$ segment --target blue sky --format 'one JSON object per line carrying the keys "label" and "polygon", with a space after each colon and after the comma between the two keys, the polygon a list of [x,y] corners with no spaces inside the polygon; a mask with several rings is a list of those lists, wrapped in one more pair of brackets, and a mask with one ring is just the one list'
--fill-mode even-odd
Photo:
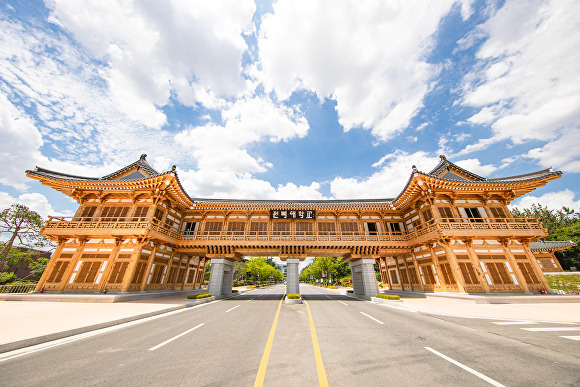
{"label": "blue sky", "polygon": [[563,177],[513,203],[525,207],[537,201],[556,209],[564,205],[580,210],[580,18],[580,3],[576,1],[319,1],[294,0],[162,1],[7,1],[0,5],[0,151],[0,205],[4,208],[17,201],[28,205],[43,215],[71,215],[77,206],[74,201],[25,177],[24,171],[35,166],[86,176],[103,176],[147,154],[149,162],[161,172],[175,164],[184,186],[191,197],[286,199],[394,198],[403,188],[414,165],[426,173],[436,165],[440,154],[481,176],[496,177],[525,173],[550,167],[564,172]]}

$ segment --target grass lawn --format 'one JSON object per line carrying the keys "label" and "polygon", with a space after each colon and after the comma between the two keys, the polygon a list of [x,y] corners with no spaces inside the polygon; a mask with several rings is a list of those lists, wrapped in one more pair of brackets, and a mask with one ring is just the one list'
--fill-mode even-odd
{"label": "grass lawn", "polygon": [[578,285],[580,285],[580,274],[576,275],[546,275],[547,280],[550,285],[554,289],[558,289],[572,291],[578,291]]}

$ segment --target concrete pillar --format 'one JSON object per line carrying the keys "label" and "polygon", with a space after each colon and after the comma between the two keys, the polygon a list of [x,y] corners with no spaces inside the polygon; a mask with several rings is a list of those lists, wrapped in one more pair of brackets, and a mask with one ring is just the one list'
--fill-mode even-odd
{"label": "concrete pillar", "polygon": [[287,266],[287,287],[286,294],[300,294],[299,283],[299,264],[300,260],[297,258],[289,258],[286,260]]}
{"label": "concrete pillar", "polygon": [[363,258],[365,259],[359,259],[354,261],[349,264],[351,269],[353,282],[353,293],[357,296],[363,298],[369,298],[374,296],[379,293],[379,290],[374,269],[375,259]]}
{"label": "concrete pillar", "polygon": [[211,271],[208,288],[208,293],[209,293],[217,297],[229,295],[232,293],[233,273],[235,262],[229,260],[224,258],[215,258],[210,261],[211,267]]}

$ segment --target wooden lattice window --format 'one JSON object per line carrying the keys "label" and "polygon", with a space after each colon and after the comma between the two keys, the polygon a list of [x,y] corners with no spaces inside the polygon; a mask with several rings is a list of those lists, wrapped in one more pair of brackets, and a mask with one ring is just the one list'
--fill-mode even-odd
{"label": "wooden lattice window", "polygon": [[439,207],[438,210],[441,218],[446,219],[450,219],[454,218],[453,213],[451,207]]}
{"label": "wooden lattice window", "polygon": [[150,284],[160,284],[162,280],[163,273],[165,268],[165,266],[159,265],[155,265],[155,267],[152,274]]}
{"label": "wooden lattice window", "polygon": [[94,215],[98,207],[96,206],[84,206],[81,211],[80,216],[82,218],[92,218]]}
{"label": "wooden lattice window", "polygon": [[69,265],[70,261],[57,261],[52,271],[47,280],[47,282],[57,282],[57,283],[61,281],[64,274]]}
{"label": "wooden lattice window", "polygon": [[211,234],[217,234],[221,232],[223,224],[222,222],[206,222],[205,225],[205,231]]}
{"label": "wooden lattice window", "polygon": [[145,218],[147,215],[149,207],[147,206],[137,206],[134,213],[134,217],[137,218]]}
{"label": "wooden lattice window", "polygon": [[102,208],[100,217],[105,218],[111,220],[116,220],[117,218],[121,218],[126,217],[129,211],[130,207],[126,206],[107,206]]}
{"label": "wooden lattice window", "polygon": [[133,284],[138,284],[142,283],[143,278],[145,270],[146,270],[147,262],[143,261],[139,261],[138,263],[137,261],[135,272],[133,278],[131,282]]}
{"label": "wooden lattice window", "polygon": [[79,273],[75,279],[75,283],[93,283],[95,279],[99,269],[101,265],[101,261],[84,261],[81,266]]}
{"label": "wooden lattice window", "polygon": [[398,276],[396,270],[391,270],[389,271],[392,284],[398,285],[399,283]]}
{"label": "wooden lattice window", "polygon": [[154,218],[160,221],[162,220],[164,215],[164,211],[162,209],[158,208],[155,210],[154,217]]}
{"label": "wooden lattice window", "polygon": [[409,269],[408,273],[412,284],[418,284],[419,282],[417,275],[417,274],[414,268],[409,268]]}
{"label": "wooden lattice window", "polygon": [[313,223],[311,222],[297,222],[296,225],[296,230],[298,234],[312,234],[313,232]]}
{"label": "wooden lattice window", "polygon": [[340,222],[341,233],[344,234],[354,234],[358,233],[358,223],[354,222]]}
{"label": "wooden lattice window", "polygon": [[319,234],[326,235],[331,234],[335,234],[336,232],[336,226],[335,222],[318,222],[318,228]]}
{"label": "wooden lattice window", "polygon": [[274,234],[278,235],[282,234],[286,234],[290,232],[290,223],[288,222],[274,222],[272,225]]}
{"label": "wooden lattice window", "polygon": [[394,222],[390,222],[389,224],[388,222],[389,229],[393,234],[398,235],[402,234],[402,231],[400,223]]}
{"label": "wooden lattice window", "polygon": [[509,275],[509,274],[505,265],[503,262],[484,262],[492,279],[493,284],[513,284],[513,282]]}
{"label": "wooden lattice window", "polygon": [[122,283],[126,270],[128,266],[129,262],[125,261],[119,261],[115,263],[108,282],[112,284],[115,284]]}
{"label": "wooden lattice window", "polygon": [[431,265],[424,265],[426,266],[422,266],[422,269],[426,283],[427,284],[436,284],[436,282],[433,271]]}
{"label": "wooden lattice window", "polygon": [[268,223],[267,222],[263,222],[259,221],[261,222],[251,222],[250,225],[250,233],[253,235],[265,235],[267,232]]}
{"label": "wooden lattice window", "polygon": [[401,277],[401,282],[405,284],[407,284],[409,283],[407,274],[407,270],[405,269],[401,269],[399,270]]}
{"label": "wooden lattice window", "polygon": [[469,262],[459,262],[459,266],[463,276],[466,285],[478,285],[479,283],[474,269],[472,264]]}
{"label": "wooden lattice window", "polygon": [[184,280],[184,277],[186,272],[185,268],[180,268],[178,272],[178,276],[177,283],[182,284]]}
{"label": "wooden lattice window", "polygon": [[431,209],[426,209],[426,210],[422,212],[422,217],[423,215],[424,222],[429,222],[433,217],[433,215]]}
{"label": "wooden lattice window", "polygon": [[480,212],[478,208],[474,207],[466,207],[464,209],[467,216],[470,220],[472,222],[483,222],[483,220]]}
{"label": "wooden lattice window", "polygon": [[540,282],[535,274],[531,265],[529,262],[520,262],[519,261],[518,266],[523,275],[526,282],[531,284],[535,284],[540,283]]}
{"label": "wooden lattice window", "polygon": [[506,214],[503,208],[501,207],[489,207],[490,211],[494,219],[495,218],[501,218],[499,219],[507,218]]}
{"label": "wooden lattice window", "polygon": [[452,272],[449,263],[444,263],[440,265],[441,269],[444,279],[445,284],[455,284],[455,280]]}
{"label": "wooden lattice window", "polygon": [[245,222],[229,222],[228,225],[228,232],[232,232],[238,234],[243,233],[245,228]]}

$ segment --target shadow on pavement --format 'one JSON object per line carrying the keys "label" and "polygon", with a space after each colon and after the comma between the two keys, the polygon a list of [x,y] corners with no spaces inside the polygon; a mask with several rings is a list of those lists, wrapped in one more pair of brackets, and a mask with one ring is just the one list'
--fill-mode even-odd
{"label": "shadow on pavement", "polygon": [[277,301],[281,300],[284,294],[285,293],[281,292],[280,293],[258,294],[245,294],[222,300],[225,301],[230,301],[251,300],[259,301],[262,300],[277,300]]}

